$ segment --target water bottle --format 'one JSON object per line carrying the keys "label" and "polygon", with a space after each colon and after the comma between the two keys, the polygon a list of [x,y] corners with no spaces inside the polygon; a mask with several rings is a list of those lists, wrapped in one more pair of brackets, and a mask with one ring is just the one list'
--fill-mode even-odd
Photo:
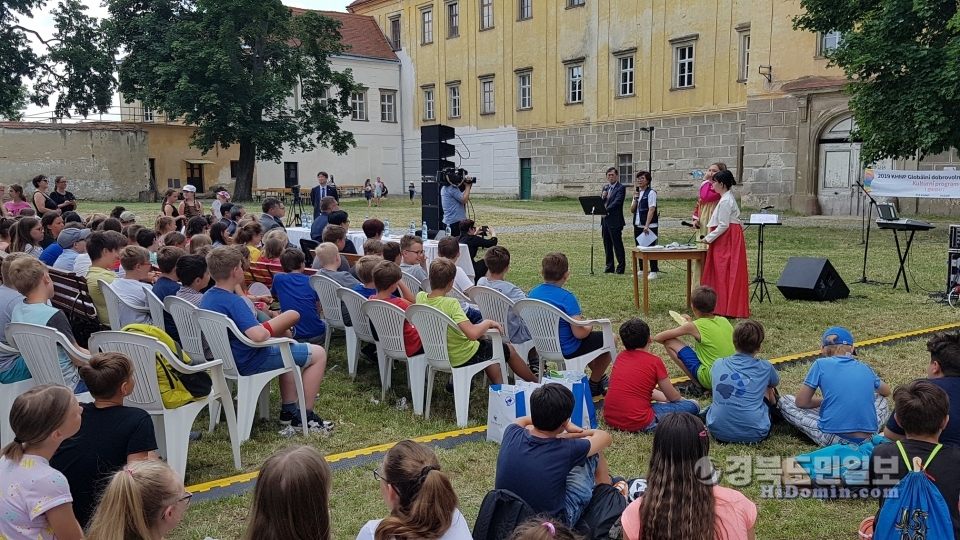
{"label": "water bottle", "polygon": [[311,225],[311,221],[310,221],[312,216],[307,212],[303,212],[301,215],[301,222],[303,227],[305,227],[309,228]]}
{"label": "water bottle", "polygon": [[446,236],[451,236],[451,230],[449,226],[446,226],[445,231]]}
{"label": "water bottle", "polygon": [[428,231],[427,222],[423,220],[422,225],[422,235],[421,235],[423,243],[427,242],[428,238]]}
{"label": "water bottle", "polygon": [[416,230],[415,221],[412,220],[410,223],[409,233],[412,237],[416,235]]}
{"label": "water bottle", "polygon": [[387,238],[391,237],[390,236],[390,221],[388,217],[387,219],[385,219],[383,236]]}

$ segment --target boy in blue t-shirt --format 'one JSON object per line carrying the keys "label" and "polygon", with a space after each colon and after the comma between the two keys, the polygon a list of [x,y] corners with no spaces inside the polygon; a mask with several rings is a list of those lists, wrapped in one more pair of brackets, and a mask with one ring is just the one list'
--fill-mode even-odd
{"label": "boy in blue t-shirt", "polygon": [[575,405],[573,393],[563,385],[550,383],[537,388],[530,396],[530,416],[519,418],[505,428],[497,462],[495,489],[505,489],[514,493],[532,507],[535,513],[545,513],[561,521],[568,526],[575,525],[590,501],[595,487],[601,484],[611,484],[607,463],[601,451],[611,445],[613,439],[606,431],[581,428],[569,421]]}
{"label": "boy in blue t-shirt", "polygon": [[[786,421],[799,429],[820,446],[853,442],[858,444],[878,432],[878,427],[887,419],[889,407],[885,398],[891,395],[891,388],[880,379],[870,367],[853,358],[854,341],[850,331],[840,327],[831,327],[823,334],[821,353],[823,357],[815,361],[811,367],[796,397],[788,395],[782,396],[779,401],[781,411]],[[822,398],[813,397],[817,388],[821,390]]]}
{"label": "boy in blue t-shirt", "polygon": [[768,360],[756,358],[765,337],[764,327],[758,322],[748,319],[739,323],[734,330],[733,341],[737,353],[732,356],[716,360],[711,369],[713,401],[707,412],[706,424],[712,434],[718,441],[732,443],[755,443],[768,438],[771,423],[768,404],[776,404],[775,389],[781,378]]}
{"label": "boy in blue t-shirt", "polygon": [[[292,337],[290,330],[301,318],[296,311],[286,311],[261,325],[241,297],[232,292],[245,281],[240,251],[231,246],[220,246],[212,250],[207,256],[208,270],[217,284],[204,294],[199,308],[223,314],[232,320],[246,337],[255,342],[262,342],[274,336]],[[325,371],[327,356],[322,346],[302,343],[298,343],[290,346],[295,363],[302,368],[302,377],[304,396],[308,407],[307,418],[311,428],[328,430],[333,428],[333,423],[322,419],[313,410],[317,393]],[[283,368],[283,363],[279,346],[259,348],[249,347],[231,334],[229,338],[234,359],[241,375],[249,375]],[[285,373],[279,376],[281,399],[281,424],[301,427],[301,418],[297,398],[296,384],[292,373]]]}
{"label": "boy in blue t-shirt", "polygon": [[[552,252],[545,255],[542,261],[542,275],[544,282],[530,291],[529,298],[544,301],[556,307],[574,320],[582,320],[580,305],[573,293],[562,287],[570,276],[568,260],[564,253]],[[562,319],[559,323],[559,334],[561,349],[565,358],[574,358],[599,349],[603,346],[603,335],[601,331],[592,331],[592,326],[572,326]],[[590,382],[590,389],[593,396],[605,395],[609,380],[605,372],[613,360],[609,351],[605,352],[586,365],[591,369]]]}
{"label": "boy in blue t-shirt", "polygon": [[280,263],[284,273],[274,274],[271,292],[280,301],[281,311],[294,311],[300,313],[300,319],[294,327],[294,337],[299,341],[319,344],[324,338],[326,331],[325,324],[319,315],[319,298],[315,290],[310,286],[309,277],[303,273],[305,262],[305,256],[301,250],[293,248],[287,248],[280,254]]}

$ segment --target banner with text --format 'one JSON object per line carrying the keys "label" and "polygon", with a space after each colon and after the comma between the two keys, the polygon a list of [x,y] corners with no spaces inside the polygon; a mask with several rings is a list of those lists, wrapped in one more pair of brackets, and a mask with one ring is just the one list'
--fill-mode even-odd
{"label": "banner with text", "polygon": [[866,169],[864,173],[864,187],[872,196],[889,197],[947,198],[960,198],[960,171],[915,171]]}

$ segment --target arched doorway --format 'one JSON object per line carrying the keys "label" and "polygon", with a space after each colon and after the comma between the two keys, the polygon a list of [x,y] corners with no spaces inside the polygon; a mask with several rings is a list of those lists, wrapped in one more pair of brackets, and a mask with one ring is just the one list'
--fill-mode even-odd
{"label": "arched doorway", "polygon": [[[818,174],[817,193],[822,215],[859,215],[862,210],[862,195],[856,182],[862,178],[864,167],[860,159],[861,144],[851,139],[850,134],[856,127],[856,123],[851,114],[834,120],[826,125],[818,140]],[[874,166],[890,169],[890,160],[885,160]]]}

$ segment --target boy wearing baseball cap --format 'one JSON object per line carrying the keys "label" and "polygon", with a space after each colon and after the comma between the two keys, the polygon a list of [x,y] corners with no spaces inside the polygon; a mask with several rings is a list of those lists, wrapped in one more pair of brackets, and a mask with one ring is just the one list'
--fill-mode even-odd
{"label": "boy wearing baseball cap", "polygon": [[91,234],[91,230],[87,229],[72,227],[68,227],[63,229],[57,238],[57,244],[62,248],[62,252],[53,265],[54,268],[72,273],[74,269],[74,263],[79,254],[86,253],[86,239]]}
{"label": "boy wearing baseball cap", "polygon": [[[830,327],[822,336],[821,358],[813,363],[796,397],[788,395],[780,397],[779,404],[784,418],[821,446],[853,442],[858,444],[875,435],[889,414],[889,407],[885,398],[891,395],[891,388],[880,379],[870,367],[852,357],[854,353],[854,338],[847,329],[840,327]],[[813,397],[819,387],[822,397]]]}

